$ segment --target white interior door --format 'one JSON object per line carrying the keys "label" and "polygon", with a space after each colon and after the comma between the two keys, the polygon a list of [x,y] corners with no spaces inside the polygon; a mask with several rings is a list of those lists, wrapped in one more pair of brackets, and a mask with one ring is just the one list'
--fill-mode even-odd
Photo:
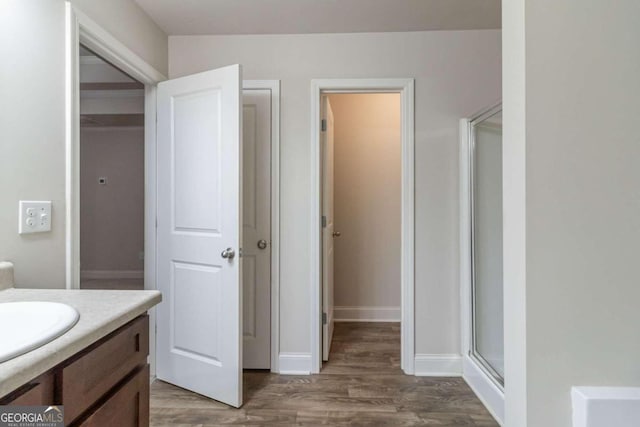
{"label": "white interior door", "polygon": [[164,301],[157,307],[157,378],[236,407],[242,405],[242,301],[240,248],[241,236],[241,116],[241,70],[239,64],[167,81],[158,85],[157,103],[157,282]]}
{"label": "white interior door", "polygon": [[243,347],[244,361],[243,365],[245,369],[271,369],[271,270],[270,266],[271,258],[271,131],[271,91],[267,89],[244,89],[243,94],[243,271],[243,322],[244,342]]}
{"label": "white interior door", "polygon": [[322,211],[323,219],[322,242],[322,252],[323,260],[322,265],[323,299],[323,360],[328,361],[332,338],[334,323],[333,307],[334,295],[334,207],[334,117],[328,97],[324,96],[322,100],[323,129],[322,136],[322,172],[323,176],[322,189]]}

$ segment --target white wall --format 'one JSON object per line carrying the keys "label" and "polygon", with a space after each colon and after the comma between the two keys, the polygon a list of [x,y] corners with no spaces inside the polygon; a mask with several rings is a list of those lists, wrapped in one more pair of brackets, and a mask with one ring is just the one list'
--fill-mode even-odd
{"label": "white wall", "polygon": [[[637,257],[640,252],[640,199],[638,187],[640,180],[640,142],[637,125],[640,108],[640,51],[637,44],[640,39],[640,2],[633,0],[606,2],[595,0],[519,0],[505,10],[505,99],[504,105],[505,141],[505,183],[514,177],[522,184],[522,173],[515,170],[525,160],[526,210],[505,208],[505,218],[515,214],[517,223],[526,225],[526,239],[522,239],[521,230],[505,227],[505,254],[511,251],[523,254],[525,263],[505,258],[506,307],[513,303],[522,313],[507,312],[506,324],[513,323],[526,341],[524,349],[513,328],[507,342],[507,422],[508,426],[557,427],[571,426],[570,386],[575,385],[639,386],[640,382],[640,342],[638,328],[640,321]],[[505,191],[505,204],[521,207],[522,198],[512,191]],[[510,372],[524,372],[527,381],[523,390],[521,374],[516,376],[516,388],[512,394]],[[521,50],[506,42],[511,37],[518,37]],[[507,155],[506,146],[514,142],[519,145]],[[523,24],[520,29],[511,26],[516,22]],[[509,351],[509,344],[516,345],[516,351]]]}
{"label": "white wall", "polygon": [[525,0],[509,0],[502,3],[503,78],[503,254],[505,357],[505,422],[508,427],[526,427],[527,407],[526,282],[526,152],[525,105],[526,101],[525,80]]}
{"label": "white wall", "polygon": [[[14,262],[16,284],[49,288],[64,286],[65,249],[64,244],[64,203],[65,199],[64,148],[64,78],[65,9],[63,1],[36,1],[9,0],[0,2],[0,76],[0,259]],[[48,233],[18,236],[18,201],[22,200],[52,200],[52,231]],[[37,261],[40,268],[33,268]]]}
{"label": "white wall", "polygon": [[388,77],[393,78],[414,77],[416,83],[416,353],[449,354],[460,352],[458,269],[458,120],[501,98],[501,53],[500,30],[479,31],[255,36],[176,36],[169,39],[169,75],[175,77],[241,62],[245,79],[278,79],[282,80],[281,175],[281,348],[281,352],[309,352],[310,243],[310,79],[316,78]]}
{"label": "white wall", "polygon": [[[95,128],[87,127],[81,129],[80,140],[80,176],[81,180],[80,193],[80,229],[81,271],[140,271],[144,270],[143,261],[139,257],[139,253],[144,250],[144,129],[140,127],[122,128]],[[98,177],[107,177],[107,185],[102,185],[98,183]]]}
{"label": "white wall", "polygon": [[[25,287],[61,288],[65,286],[65,119],[64,114],[65,108],[65,2],[61,0],[3,0],[0,4],[0,86],[0,259],[14,261],[16,284]],[[166,70],[166,61],[161,53],[166,51],[167,37],[155,29],[149,18],[139,12],[132,0],[104,1],[78,1],[76,2],[92,18],[117,33],[119,39],[161,71]],[[53,200],[52,232],[19,237],[17,231],[17,206],[20,199]]]}
{"label": "white wall", "polygon": [[95,56],[90,56],[80,56],[79,71],[80,83],[92,83],[121,82],[131,83],[136,81],[112,65]]}
{"label": "white wall", "polygon": [[126,46],[161,73],[167,75],[168,60],[167,37],[157,24],[132,0],[71,0],[71,3]]}
{"label": "white wall", "polygon": [[329,96],[334,117],[334,218],[335,230],[341,232],[341,236],[334,239],[335,248],[334,277],[336,316],[341,314],[341,307],[381,308],[390,307],[400,308],[401,184],[401,107],[399,94],[333,94]]}

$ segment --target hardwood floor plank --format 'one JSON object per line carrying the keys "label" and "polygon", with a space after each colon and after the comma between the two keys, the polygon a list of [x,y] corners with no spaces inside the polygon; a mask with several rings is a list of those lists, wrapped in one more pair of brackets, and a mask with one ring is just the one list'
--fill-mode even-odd
{"label": "hardwood floor plank", "polygon": [[376,426],[411,426],[420,425],[421,419],[414,413],[406,412],[387,414],[373,413],[366,413],[347,411],[299,411],[297,419],[297,425],[311,426],[320,425],[343,426],[365,425]]}
{"label": "hardwood floor plank", "polygon": [[470,416],[461,414],[442,413],[436,412],[417,413],[421,421],[422,425],[432,426],[451,427],[476,426],[475,422]]}
{"label": "hardwood floor plank", "polygon": [[324,364],[321,374],[308,376],[289,376],[273,374],[267,371],[244,371],[244,406],[238,410],[158,380],[151,386],[151,425],[155,427],[207,427],[225,425],[270,426],[371,426],[375,427],[394,426],[453,426],[494,427],[498,425],[462,378],[418,377],[404,375],[400,368],[400,329],[397,323],[338,323],[335,328],[330,360]]}

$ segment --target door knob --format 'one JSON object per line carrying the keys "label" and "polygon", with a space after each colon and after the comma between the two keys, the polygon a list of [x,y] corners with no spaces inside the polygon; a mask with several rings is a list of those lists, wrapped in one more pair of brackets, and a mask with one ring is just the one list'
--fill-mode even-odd
{"label": "door knob", "polygon": [[235,252],[232,248],[228,248],[221,252],[222,259],[223,258],[231,260],[235,257]]}
{"label": "door knob", "polygon": [[257,247],[262,250],[266,249],[267,247],[267,241],[263,239],[262,239],[257,242]]}
{"label": "door knob", "polygon": [[339,237],[341,236],[341,232],[339,231],[335,231],[332,233],[333,237]]}

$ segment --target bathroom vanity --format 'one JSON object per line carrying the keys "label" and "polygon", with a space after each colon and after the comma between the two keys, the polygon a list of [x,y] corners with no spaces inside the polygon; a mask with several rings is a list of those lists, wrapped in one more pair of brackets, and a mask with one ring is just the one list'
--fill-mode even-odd
{"label": "bathroom vanity", "polygon": [[149,366],[147,362],[149,351],[149,318],[146,311],[161,301],[160,293],[156,291],[41,290],[29,289],[8,289],[0,292],[0,302],[27,301],[49,301],[65,303],[75,308],[80,314],[77,324],[63,335],[38,348],[0,364],[0,405],[64,405],[65,426],[145,426],[149,424]]}

